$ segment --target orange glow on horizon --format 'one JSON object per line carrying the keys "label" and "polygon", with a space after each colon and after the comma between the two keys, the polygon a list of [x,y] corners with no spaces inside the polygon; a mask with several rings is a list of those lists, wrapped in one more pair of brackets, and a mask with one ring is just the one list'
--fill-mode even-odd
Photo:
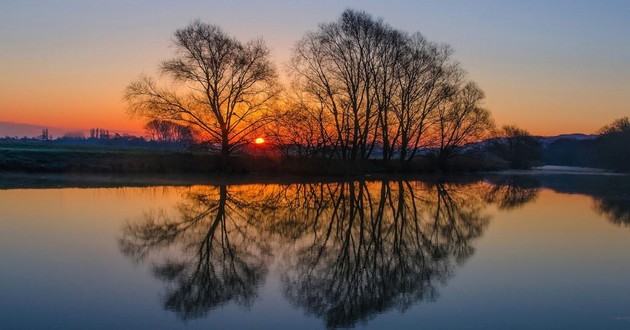
{"label": "orange glow on horizon", "polygon": [[254,143],[258,145],[263,144],[267,141],[263,140],[265,139],[261,137],[257,138],[256,138],[254,142]]}

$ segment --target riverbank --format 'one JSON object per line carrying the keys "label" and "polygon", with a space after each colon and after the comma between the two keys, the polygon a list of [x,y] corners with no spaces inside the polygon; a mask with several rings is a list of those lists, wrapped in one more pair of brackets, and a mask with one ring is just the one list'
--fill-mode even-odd
{"label": "riverbank", "polygon": [[439,170],[434,161],[429,157],[417,159],[401,168],[397,161],[388,162],[374,159],[364,160],[348,160],[334,159],[281,157],[273,153],[250,155],[235,155],[225,159],[219,155],[205,151],[188,151],[179,149],[118,147],[83,145],[68,145],[41,143],[0,143],[0,172],[55,173],[133,174],[188,174],[193,173],[211,175],[262,173],[268,175],[325,175],[348,176],[385,173],[391,174],[404,173],[427,173],[446,172],[451,173],[488,171],[501,169],[503,164],[488,161],[476,155],[459,156],[450,160]]}
{"label": "riverbank", "polygon": [[508,169],[497,172],[503,175],[552,175],[556,174],[595,175],[627,175],[628,173],[614,171],[607,169],[586,167],[568,166],[546,165],[530,168],[532,169]]}

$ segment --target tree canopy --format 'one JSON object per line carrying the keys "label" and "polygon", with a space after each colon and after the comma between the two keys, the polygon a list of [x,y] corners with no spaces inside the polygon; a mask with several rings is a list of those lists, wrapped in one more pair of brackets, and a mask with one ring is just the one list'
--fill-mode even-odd
{"label": "tree canopy", "polygon": [[261,39],[243,43],[228,35],[219,27],[201,22],[197,20],[174,33],[173,43],[175,50],[174,58],[161,62],[160,73],[169,78],[171,85],[161,86],[149,76],[142,76],[126,88],[124,97],[129,106],[128,110],[130,114],[150,119],[166,120],[193,127],[204,134],[204,140],[221,151],[222,155],[229,155],[250,141],[254,132],[269,121],[268,110],[278,91],[276,70],[270,59],[269,50]]}
{"label": "tree canopy", "polygon": [[458,62],[452,58],[453,51],[450,47],[429,41],[419,33],[411,34],[398,30],[362,11],[346,10],[336,22],[321,25],[316,31],[307,32],[296,45],[290,66],[295,98],[304,119],[316,122],[319,136],[315,138],[329,156],[345,159],[368,159],[377,155],[384,160],[398,159],[401,164],[407,163],[423,147],[437,148],[440,159],[447,159],[463,144],[479,138],[493,125],[489,112],[480,106],[485,94],[474,84],[467,80]]}
{"label": "tree canopy", "polygon": [[163,86],[149,76],[142,76],[125,89],[130,114],[159,122],[171,122],[202,134],[204,140],[227,156],[253,140],[263,132],[284,155],[362,160],[373,158],[396,162],[403,167],[424,149],[434,151],[439,164],[457,154],[465,144],[476,141],[486,136],[494,125],[489,112],[482,107],[484,93],[476,84],[468,79],[449,46],[430,41],[419,33],[409,33],[395,28],[365,12],[348,9],[335,22],[322,24],[315,30],[307,33],[296,43],[289,66],[290,87],[287,93],[280,93],[276,69],[271,63],[269,50],[261,39],[243,43],[228,35],[217,26],[195,21],[174,33],[174,57],[161,63],[160,71],[171,84]]}

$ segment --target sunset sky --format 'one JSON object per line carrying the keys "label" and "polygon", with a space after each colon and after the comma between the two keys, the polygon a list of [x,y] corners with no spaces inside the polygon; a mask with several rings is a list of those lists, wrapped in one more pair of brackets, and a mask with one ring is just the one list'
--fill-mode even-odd
{"label": "sunset sky", "polygon": [[8,0],[0,2],[0,121],[39,124],[71,130],[100,127],[115,131],[141,131],[142,122],[127,118],[122,95],[124,88],[141,73],[155,75],[160,61],[171,57],[170,39],[173,32],[196,18],[220,26],[230,34],[244,41],[256,37],[264,37],[281,72],[289,58],[292,46],[306,31],[315,29],[318,23],[335,21],[345,8],[365,10],[395,27],[410,32],[419,31],[431,40],[449,44],[456,50],[455,57],[486,93],[485,105],[493,114],[498,125],[516,124],[539,136],[578,132],[592,133],[613,120],[630,114],[630,1],[360,1],[321,0],[317,1],[112,1],[48,1]]}

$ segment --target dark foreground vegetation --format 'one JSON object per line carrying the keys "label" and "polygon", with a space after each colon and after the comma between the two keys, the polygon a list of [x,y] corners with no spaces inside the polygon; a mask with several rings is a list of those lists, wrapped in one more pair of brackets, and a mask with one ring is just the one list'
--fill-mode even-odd
{"label": "dark foreground vegetation", "polygon": [[[350,161],[341,159],[284,157],[273,151],[265,150],[256,150],[249,154],[235,154],[226,158],[219,154],[201,150],[178,148],[123,147],[119,146],[87,145],[74,145],[60,144],[49,141],[9,142],[0,142],[0,171],[13,171],[37,173],[162,173],[183,174],[187,173],[224,174],[238,174],[255,173],[276,175],[280,174],[295,175],[348,175],[374,173],[403,173],[398,163],[375,159]],[[471,153],[453,157],[439,168],[436,158],[429,156],[415,159],[405,168],[403,172],[431,173],[438,171],[455,172],[463,172],[501,169],[504,165],[501,161],[483,159],[484,155]]]}
{"label": "dark foreground vegetation", "polygon": [[403,164],[395,159],[385,160],[379,157],[353,160],[327,156],[305,156],[295,152],[296,145],[290,153],[271,144],[251,145],[240,152],[227,156],[215,151],[209,150],[207,145],[166,141],[145,140],[141,138],[109,139],[73,139],[63,138],[45,141],[33,139],[28,140],[0,139],[0,171],[43,173],[69,173],[136,174],[141,173],[170,174],[213,174],[218,175],[255,173],[269,175],[341,175],[346,176],[385,173],[453,173],[487,171],[507,169],[525,169],[533,166],[554,165],[592,167],[624,172],[629,170],[630,162],[626,159],[630,151],[630,124],[627,118],[622,118],[603,128],[598,136],[580,139],[563,138],[551,140],[533,137],[525,131],[513,126],[505,126],[492,139],[460,146],[446,159],[440,159],[440,149],[423,149],[421,153]]}
{"label": "dark foreground vegetation", "polygon": [[0,146],[0,170],[9,171],[44,172],[74,172],[119,173],[166,172],[171,171],[180,172],[193,171],[202,169],[213,170],[207,155],[175,149],[165,148],[148,148],[93,145],[69,145],[46,142],[2,142]]}

